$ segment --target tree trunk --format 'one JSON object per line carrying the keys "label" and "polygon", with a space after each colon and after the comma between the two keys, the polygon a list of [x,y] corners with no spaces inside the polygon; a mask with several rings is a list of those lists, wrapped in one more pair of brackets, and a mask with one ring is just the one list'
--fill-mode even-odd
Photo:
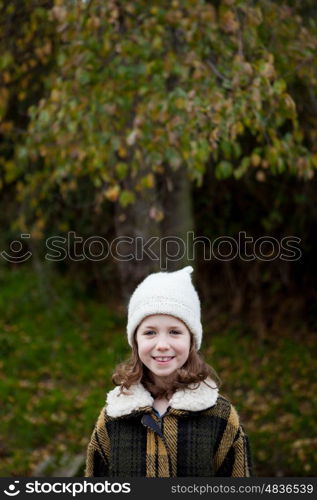
{"label": "tree trunk", "polygon": [[163,238],[167,238],[162,246],[161,267],[165,270],[172,271],[179,269],[188,263],[187,238],[188,232],[194,230],[190,181],[188,175],[187,169],[184,167],[175,170],[167,166],[165,174],[162,178],[160,183],[160,197],[164,212],[164,218],[161,223],[161,233]]}
{"label": "tree trunk", "polygon": [[[150,212],[156,199],[156,194],[154,189],[141,194],[136,200],[134,204],[124,208],[117,204],[115,215],[115,222],[116,236],[121,240],[120,247],[120,254],[126,257],[114,256],[118,263],[119,273],[123,299],[127,302],[131,294],[137,285],[141,281],[151,272],[159,271],[159,259],[158,252],[160,232],[159,224],[154,220],[150,218]],[[157,243],[151,244],[150,248],[147,248],[147,243],[152,238],[156,238]]]}
{"label": "tree trunk", "polygon": [[[123,209],[118,203],[116,207],[115,220],[116,235],[120,240],[120,253],[123,257],[113,256],[118,263],[123,299],[127,302],[131,294],[139,282],[150,273],[158,271],[171,271],[179,269],[188,263],[187,256],[187,233],[193,230],[193,221],[190,184],[186,168],[181,168],[176,171],[167,166],[164,173],[156,177],[156,188],[146,190],[139,195],[134,204]],[[163,219],[159,216],[162,209]]]}

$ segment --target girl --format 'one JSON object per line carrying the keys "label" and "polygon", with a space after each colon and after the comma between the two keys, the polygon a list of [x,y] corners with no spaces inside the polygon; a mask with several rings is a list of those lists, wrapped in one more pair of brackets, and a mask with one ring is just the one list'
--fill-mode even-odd
{"label": "girl", "polygon": [[202,327],[200,317],[200,301],[191,281],[192,266],[175,272],[162,272],[151,274],[136,288],[129,302],[127,331],[128,341],[132,348],[132,355],[129,361],[119,366],[113,376],[113,382],[118,386],[108,393],[106,403],[98,419],[88,447],[85,477],[185,477],[190,476],[203,477],[220,476],[247,477],[251,475],[251,463],[248,439],[241,425],[236,411],[227,399],[218,394],[218,379],[213,369],[204,362],[198,353],[202,338]]}

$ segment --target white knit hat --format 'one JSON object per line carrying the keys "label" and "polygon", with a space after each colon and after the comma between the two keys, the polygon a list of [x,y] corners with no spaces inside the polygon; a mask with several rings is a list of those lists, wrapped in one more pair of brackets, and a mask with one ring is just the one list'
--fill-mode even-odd
{"label": "white knit hat", "polygon": [[200,301],[197,293],[192,283],[190,275],[194,269],[190,266],[188,266],[176,272],[160,272],[151,274],[144,279],[137,287],[131,297],[128,308],[128,321],[127,328],[128,342],[132,347],[133,336],[136,329],[145,317],[156,314],[164,314],[171,315],[183,321],[193,335],[197,351],[200,347],[202,338],[202,331],[200,307]]}

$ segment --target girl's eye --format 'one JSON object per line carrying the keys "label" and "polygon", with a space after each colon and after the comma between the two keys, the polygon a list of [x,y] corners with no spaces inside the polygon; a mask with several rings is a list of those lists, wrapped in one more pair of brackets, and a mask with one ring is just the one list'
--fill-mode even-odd
{"label": "girl's eye", "polygon": [[174,335],[179,335],[182,333],[179,331],[175,330],[171,330],[170,333]]}
{"label": "girl's eye", "polygon": [[155,334],[155,331],[151,330],[152,331],[146,331],[145,330],[144,335],[151,336]]}

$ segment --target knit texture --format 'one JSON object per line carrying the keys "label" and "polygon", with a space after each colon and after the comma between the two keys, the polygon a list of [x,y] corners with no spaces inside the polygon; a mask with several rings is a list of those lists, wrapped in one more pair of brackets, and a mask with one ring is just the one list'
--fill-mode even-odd
{"label": "knit texture", "polygon": [[97,422],[88,446],[85,477],[211,477],[215,476],[228,477],[248,477],[252,475],[252,469],[249,442],[235,409],[226,398],[219,396],[215,405],[205,410],[196,412],[169,408],[166,414],[159,420],[151,405],[120,417],[109,417],[104,407]]}
{"label": "knit texture", "polygon": [[183,321],[191,332],[193,336],[197,350],[201,347],[202,333],[200,303],[198,295],[191,281],[191,274],[193,270],[192,266],[188,266],[176,272],[160,272],[151,274],[142,281],[131,296],[128,308],[128,317],[127,330],[128,342],[132,347],[133,336],[138,325],[148,316],[158,314],[164,314],[173,316]]}

